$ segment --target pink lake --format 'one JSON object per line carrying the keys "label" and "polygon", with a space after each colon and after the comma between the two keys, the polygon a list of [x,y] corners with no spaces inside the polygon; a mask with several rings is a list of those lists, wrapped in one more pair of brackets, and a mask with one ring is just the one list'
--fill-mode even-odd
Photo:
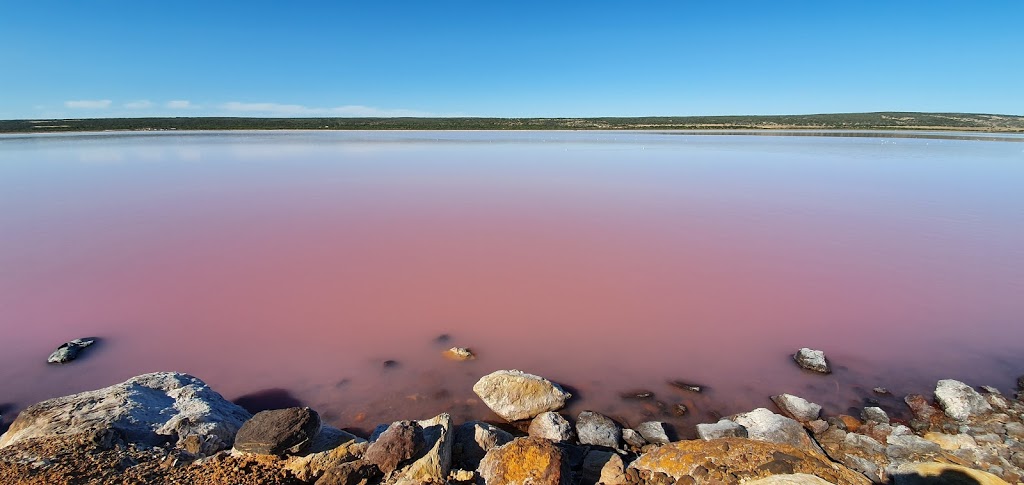
{"label": "pink lake", "polygon": [[[788,391],[819,403],[831,414],[861,405],[873,386],[889,387],[898,397],[880,399],[897,416],[904,393],[929,393],[937,379],[952,378],[1011,390],[1024,364],[1024,137],[818,133],[821,137],[632,132],[210,132],[0,136],[0,404],[6,425],[21,408],[47,398],[110,385],[144,372],[172,370],[195,374],[228,398],[254,409],[302,403],[316,409],[334,426],[364,430],[383,422],[452,412],[456,420],[497,419],[470,390],[477,378],[498,369],[517,368],[567,385],[579,396],[565,412],[596,409],[633,426],[653,414],[692,436],[692,424],[770,404],[769,395]],[[801,346],[823,349],[837,370],[830,376],[811,375],[795,367],[790,355]],[[46,365],[46,358],[62,341],[93,335],[102,341],[66,366]],[[620,392],[647,388],[667,406],[687,404],[687,416],[661,415],[652,403],[622,400]],[[444,360],[440,351],[454,345],[471,347],[480,358],[469,363]],[[675,390],[665,383],[676,378],[709,386],[700,396]]]}

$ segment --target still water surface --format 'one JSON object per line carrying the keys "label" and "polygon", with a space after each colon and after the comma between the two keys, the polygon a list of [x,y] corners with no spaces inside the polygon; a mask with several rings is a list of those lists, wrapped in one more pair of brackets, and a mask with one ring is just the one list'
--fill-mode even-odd
{"label": "still water surface", "polygon": [[[301,403],[316,408],[334,426],[367,429],[381,422],[453,412],[456,419],[495,418],[470,391],[475,379],[498,368],[518,368],[567,384],[580,396],[568,410],[597,409],[635,426],[658,406],[619,398],[620,392],[648,388],[669,408],[681,402],[691,408],[687,417],[667,416],[686,435],[715,412],[727,414],[770,405],[769,395],[787,391],[818,401],[831,413],[845,412],[881,385],[897,393],[926,392],[941,377],[1010,389],[1024,362],[1024,136],[966,139],[815,136],[772,136],[621,132],[238,132],[0,136],[0,404],[7,424],[17,409],[49,397],[105,386],[144,372],[173,369],[198,375],[223,394],[255,408]],[[103,338],[80,362],[48,367],[44,359],[60,342],[87,335]],[[824,349],[838,370],[828,378],[799,371],[789,356],[802,346]],[[451,345],[469,346],[480,356],[466,364],[444,360],[439,352]],[[695,396],[665,385],[670,378],[705,384],[709,392]],[[900,401],[883,399],[883,407],[898,409]]]}

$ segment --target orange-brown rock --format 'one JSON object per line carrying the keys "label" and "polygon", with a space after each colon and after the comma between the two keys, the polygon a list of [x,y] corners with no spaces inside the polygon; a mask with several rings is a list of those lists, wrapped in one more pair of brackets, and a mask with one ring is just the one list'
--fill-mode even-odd
{"label": "orange-brown rock", "polygon": [[695,440],[670,443],[637,459],[628,468],[636,470],[641,478],[661,473],[667,475],[675,480],[698,484],[724,483],[734,483],[741,480],[752,480],[778,474],[792,474],[799,473],[813,475],[832,483],[855,484],[866,484],[871,483],[864,476],[840,464],[831,462],[826,456],[812,449],[798,448],[791,445],[736,438],[724,438],[707,441]]}
{"label": "orange-brown rock", "polygon": [[862,425],[861,421],[859,419],[849,415],[839,415],[838,417],[844,424],[849,432],[857,432]]}
{"label": "orange-brown rock", "polygon": [[525,437],[516,439],[502,446],[489,450],[481,461],[478,471],[485,485],[560,485],[570,483],[570,471],[567,459],[561,449],[548,440],[537,438]]}

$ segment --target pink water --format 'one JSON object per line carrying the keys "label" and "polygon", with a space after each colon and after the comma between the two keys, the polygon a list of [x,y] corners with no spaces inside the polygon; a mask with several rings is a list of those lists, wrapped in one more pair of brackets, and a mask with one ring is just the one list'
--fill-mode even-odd
{"label": "pink water", "polygon": [[[457,419],[495,418],[470,390],[477,378],[496,369],[517,368],[569,385],[581,397],[567,410],[597,409],[635,425],[652,405],[620,399],[623,390],[650,389],[665,404],[687,403],[688,417],[666,417],[685,435],[712,416],[772,405],[767,396],[786,391],[817,401],[833,414],[862,403],[876,385],[900,394],[929,391],[938,378],[953,378],[1010,389],[1024,361],[1024,138],[974,140],[867,137],[728,136],[647,133],[443,132],[245,133],[0,136],[0,401],[7,424],[18,409],[46,398],[106,386],[141,373],[169,369],[196,374],[224,395],[254,408],[300,403],[314,407],[336,426],[365,429],[382,422],[452,412]],[[95,335],[103,341],[69,366],[46,365],[45,358],[61,341]],[[838,371],[827,377],[800,372],[789,356],[803,346],[825,350]],[[470,346],[480,357],[468,363],[446,361],[439,352],[451,345]],[[693,381],[711,387],[700,396],[671,389],[666,379]]]}

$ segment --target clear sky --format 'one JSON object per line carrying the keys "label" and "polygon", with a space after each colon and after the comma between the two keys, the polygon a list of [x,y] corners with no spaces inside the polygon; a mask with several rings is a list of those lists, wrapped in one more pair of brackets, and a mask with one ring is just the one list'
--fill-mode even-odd
{"label": "clear sky", "polygon": [[973,1],[667,1],[663,2],[455,1],[244,1],[40,1],[0,0],[0,119],[67,117],[171,116],[613,116],[911,111],[1024,114],[1024,0]]}

